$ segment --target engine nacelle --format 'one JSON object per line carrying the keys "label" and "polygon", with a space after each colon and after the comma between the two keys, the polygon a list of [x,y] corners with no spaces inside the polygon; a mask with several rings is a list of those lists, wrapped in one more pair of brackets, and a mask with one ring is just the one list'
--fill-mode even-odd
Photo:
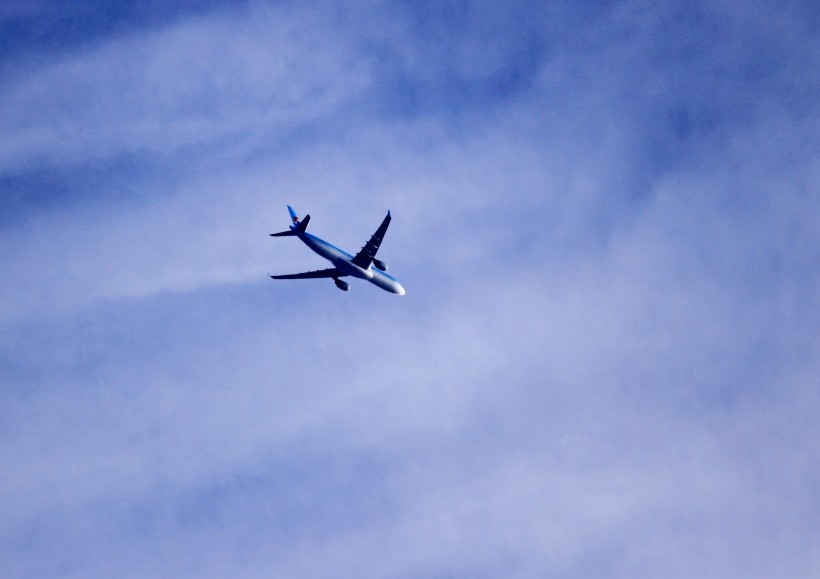
{"label": "engine nacelle", "polygon": [[347,282],[337,279],[335,279],[335,285],[340,289],[343,291],[348,291],[349,289],[349,285]]}
{"label": "engine nacelle", "polygon": [[387,271],[388,267],[386,263],[380,260],[373,259],[373,265],[378,269],[382,271]]}

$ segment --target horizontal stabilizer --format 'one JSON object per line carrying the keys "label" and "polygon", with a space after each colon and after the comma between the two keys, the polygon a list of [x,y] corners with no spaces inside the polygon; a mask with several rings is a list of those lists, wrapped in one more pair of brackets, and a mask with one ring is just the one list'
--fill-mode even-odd
{"label": "horizontal stabilizer", "polygon": [[303,220],[296,224],[296,231],[300,233],[304,232],[311,218],[309,214],[305,216]]}
{"label": "horizontal stabilizer", "polygon": [[270,234],[270,236],[278,237],[285,236],[293,236],[298,235],[305,232],[307,226],[310,220],[310,215],[306,215],[304,219],[300,221],[296,217],[294,220],[295,225],[291,226],[290,230],[277,233]]}

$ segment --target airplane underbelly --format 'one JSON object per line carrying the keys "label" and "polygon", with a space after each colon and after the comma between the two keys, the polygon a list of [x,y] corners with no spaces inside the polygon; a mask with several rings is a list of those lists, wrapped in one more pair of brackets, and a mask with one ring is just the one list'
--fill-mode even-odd
{"label": "airplane underbelly", "polygon": [[335,266],[341,271],[351,276],[362,279],[371,280],[374,275],[372,271],[363,269],[343,258],[339,258],[334,261]]}
{"label": "airplane underbelly", "polygon": [[327,260],[334,262],[338,259],[339,255],[338,250],[323,243],[320,243],[312,239],[309,239],[304,242],[316,253]]}
{"label": "airplane underbelly", "polygon": [[405,289],[394,279],[378,272],[376,273],[370,281],[375,285],[385,290],[398,295],[405,295]]}

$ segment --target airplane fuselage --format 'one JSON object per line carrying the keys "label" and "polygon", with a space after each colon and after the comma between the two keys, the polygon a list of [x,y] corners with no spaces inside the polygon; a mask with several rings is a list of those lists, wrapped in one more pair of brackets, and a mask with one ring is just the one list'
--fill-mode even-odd
{"label": "airplane fuselage", "polygon": [[405,291],[401,284],[390,275],[372,266],[365,269],[358,266],[352,262],[353,256],[326,241],[306,232],[298,234],[299,239],[313,251],[330,262],[339,270],[350,276],[368,281],[389,292],[400,295],[404,295]]}

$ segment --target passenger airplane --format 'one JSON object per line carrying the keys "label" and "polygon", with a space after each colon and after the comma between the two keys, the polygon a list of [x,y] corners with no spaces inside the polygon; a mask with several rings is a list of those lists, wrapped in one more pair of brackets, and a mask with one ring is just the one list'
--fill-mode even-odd
{"label": "passenger airplane", "polygon": [[349,276],[360,278],[370,282],[387,291],[403,296],[406,292],[399,282],[386,273],[387,265],[375,257],[391,219],[389,210],[380,226],[370,239],[356,255],[352,256],[329,243],[307,232],[306,228],[311,217],[307,214],[301,222],[292,207],[288,205],[288,209],[292,223],[289,230],[269,235],[276,237],[283,236],[296,236],[312,250],[333,264],[333,268],[288,275],[272,275],[272,279],[297,279],[332,278],[339,289],[347,292],[350,284],[338,278]]}

